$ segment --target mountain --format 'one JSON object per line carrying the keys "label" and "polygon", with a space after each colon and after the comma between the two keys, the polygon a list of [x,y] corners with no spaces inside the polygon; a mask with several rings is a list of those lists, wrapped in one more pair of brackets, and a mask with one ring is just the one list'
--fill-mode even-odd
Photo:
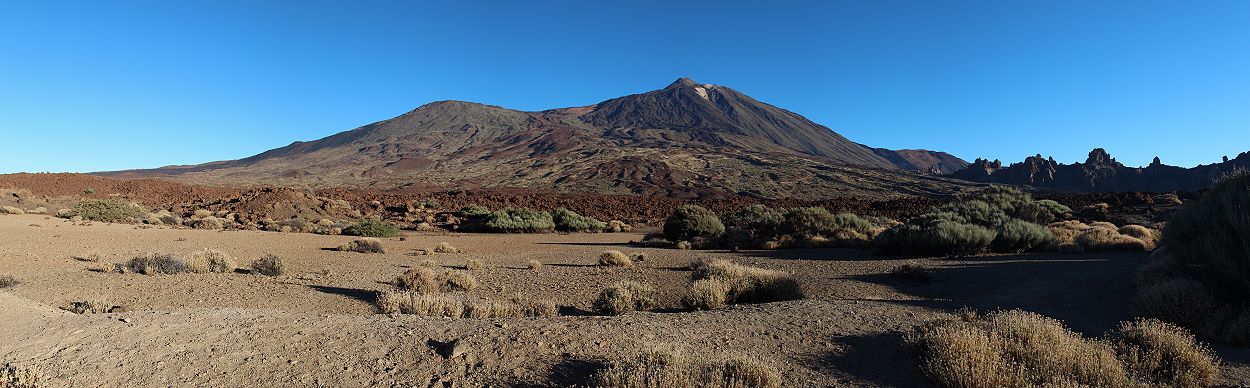
{"label": "mountain", "polygon": [[1115,160],[1103,148],[1096,148],[1089,153],[1087,160],[1083,163],[1064,164],[1058,163],[1052,158],[1042,158],[1041,154],[1027,158],[1022,162],[1004,167],[1001,162],[978,159],[963,169],[950,174],[951,177],[976,182],[1021,185],[1068,191],[1109,192],[1142,191],[1150,192],[1195,191],[1210,187],[1215,180],[1235,170],[1250,168],[1250,152],[1241,153],[1234,159],[1224,158],[1223,162],[1187,168],[1164,165],[1157,156],[1150,165],[1145,167],[1128,167]]}
{"label": "mountain", "polygon": [[732,89],[681,78],[663,89],[608,100],[591,106],[525,112],[469,102],[445,101],[430,103],[399,116],[313,141],[298,142],[242,159],[187,166],[99,173],[119,177],[160,177],[202,184],[231,185],[245,184],[404,188],[525,188],[564,191],[695,196],[737,194],[773,198],[822,198],[841,195],[940,194],[961,190],[965,183],[924,173],[961,167],[967,163],[947,154],[920,150],[894,151],[865,147],[801,116],[754,99]]}

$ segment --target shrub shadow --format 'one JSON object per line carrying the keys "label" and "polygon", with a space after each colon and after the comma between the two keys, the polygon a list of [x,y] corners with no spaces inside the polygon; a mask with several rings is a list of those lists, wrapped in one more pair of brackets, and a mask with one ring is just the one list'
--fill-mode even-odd
{"label": "shrub shadow", "polygon": [[923,373],[919,366],[919,360],[912,350],[903,344],[903,333],[893,332],[840,337],[833,338],[829,341],[838,344],[839,348],[829,353],[812,355],[806,360],[799,360],[818,370],[837,375],[841,375],[865,382],[872,386],[919,387],[935,386]]}
{"label": "shrub shadow", "polygon": [[378,291],[372,290],[326,286],[310,285],[308,287],[320,292],[344,296],[361,301],[369,303],[373,303],[375,301]]}

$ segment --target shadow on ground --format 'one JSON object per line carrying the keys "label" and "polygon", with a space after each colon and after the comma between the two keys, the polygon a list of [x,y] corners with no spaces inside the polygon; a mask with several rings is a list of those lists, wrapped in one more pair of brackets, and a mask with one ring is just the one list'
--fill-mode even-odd
{"label": "shadow on ground", "polygon": [[344,296],[368,303],[374,303],[378,291],[361,289],[336,287],[327,286],[309,285],[308,287],[321,292]]}

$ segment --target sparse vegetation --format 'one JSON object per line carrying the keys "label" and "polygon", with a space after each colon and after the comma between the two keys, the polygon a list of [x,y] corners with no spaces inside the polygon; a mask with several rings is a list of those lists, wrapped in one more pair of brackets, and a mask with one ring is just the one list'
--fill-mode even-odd
{"label": "sparse vegetation", "polygon": [[449,254],[456,253],[460,253],[461,251],[460,249],[446,242],[440,242],[433,250],[433,252],[438,253],[444,253]]}
{"label": "sparse vegetation", "polygon": [[1042,226],[1058,218],[1067,216],[1072,210],[1053,201],[1036,201],[1028,194],[1016,189],[995,186],[975,194],[962,196],[954,201],[937,207],[928,213],[914,218],[904,224],[895,226],[878,235],[874,243],[879,253],[918,255],[964,255],[990,251],[1008,253],[1052,248],[1057,245],[1054,233]]}
{"label": "sparse vegetation", "polygon": [[335,250],[347,252],[370,253],[385,253],[384,247],[381,241],[375,238],[366,237],[364,238],[359,238],[344,244],[337,247]]}
{"label": "sparse vegetation", "polygon": [[533,233],[550,232],[556,228],[551,213],[523,208],[508,208],[495,211],[486,216],[483,225],[487,231],[505,233]]}
{"label": "sparse vegetation", "polygon": [[605,266],[626,267],[630,267],[634,264],[628,255],[616,250],[609,250],[602,253],[599,258],[599,265]]}
{"label": "sparse vegetation", "polygon": [[889,273],[889,277],[915,283],[925,283],[931,281],[931,270],[926,266],[917,262],[907,262],[891,269]]}
{"label": "sparse vegetation", "polygon": [[80,217],[85,220],[104,222],[131,222],[143,219],[147,214],[146,210],[136,204],[127,201],[114,199],[88,199],[75,204],[68,212],[58,213],[58,217],[67,218]]}
{"label": "sparse vegetation", "polygon": [[128,261],[123,265],[118,266],[119,272],[125,273],[130,272],[138,273],[146,275],[169,274],[178,274],[183,273],[196,272],[196,269],[186,261],[171,254],[163,253],[151,253],[133,258]]}
{"label": "sparse vegetation", "polygon": [[605,230],[608,226],[607,224],[594,218],[581,215],[565,208],[559,208],[551,213],[553,221],[555,226],[555,230],[565,232],[574,232],[601,231]]}
{"label": "sparse vegetation", "polygon": [[531,270],[532,271],[536,271],[540,270],[543,266],[542,262],[538,260],[529,260],[526,265],[527,269]]}
{"label": "sparse vegetation", "polygon": [[285,266],[282,260],[279,256],[271,254],[267,254],[256,260],[251,265],[251,273],[267,276],[282,276],[285,272]]}
{"label": "sparse vegetation", "polygon": [[457,318],[487,319],[531,317],[546,317],[558,315],[558,309],[554,302],[546,301],[530,301],[518,297],[510,300],[486,300],[472,299],[464,295],[410,292],[401,291],[397,292],[383,292],[378,295],[375,304],[380,312],[386,314],[408,314]]}
{"label": "sparse vegetation", "polygon": [[203,249],[194,252],[188,257],[187,262],[190,268],[197,273],[229,273],[234,272],[237,268],[234,258],[220,251],[212,249]]}
{"label": "sparse vegetation", "polygon": [[0,206],[0,214],[22,215],[27,213],[25,211],[19,208],[11,206]]}
{"label": "sparse vegetation", "polygon": [[940,385],[948,387],[1065,386],[1115,387],[1148,385],[1161,386],[1210,386],[1216,381],[1216,362],[1207,350],[1181,330],[1156,321],[1140,321],[1122,324],[1118,331],[1105,340],[1086,339],[1066,328],[1059,321],[1029,312],[1010,310],[991,313],[983,316],[968,312],[959,320],[938,321],[921,326],[906,339],[920,351],[923,370]]}
{"label": "sparse vegetation", "polygon": [[669,239],[674,241],[689,240],[696,237],[717,236],[725,232],[725,226],[716,214],[709,210],[696,205],[683,205],[676,208],[664,224],[664,233]]}
{"label": "sparse vegetation", "polygon": [[759,248],[770,249],[793,248],[850,247],[863,247],[868,245],[875,236],[887,227],[893,224],[893,220],[875,217],[864,218],[850,213],[832,213],[822,207],[811,207],[788,209],[773,209],[763,205],[752,205],[728,217],[722,245],[732,248]]}
{"label": "sparse vegetation", "polygon": [[691,287],[682,301],[687,307],[697,309],[714,309],[728,304],[769,302],[800,299],[804,298],[804,294],[798,282],[788,273],[740,265],[724,260],[714,259],[697,261],[692,264]]}
{"label": "sparse vegetation", "polygon": [[0,368],[0,387],[9,388],[41,388],[49,385],[49,381],[42,372],[37,369],[19,366],[14,364],[4,363]]}
{"label": "sparse vegetation", "polygon": [[467,259],[465,263],[464,268],[468,270],[479,270],[483,268],[483,264],[481,260],[475,259]]}
{"label": "sparse vegetation", "polygon": [[9,275],[0,275],[0,289],[10,288],[21,284],[21,281],[14,277]]}
{"label": "sparse vegetation", "polygon": [[467,272],[461,271],[449,271],[435,272],[432,268],[422,267],[416,267],[408,270],[395,279],[393,283],[398,290],[420,293],[461,292],[471,291],[477,288],[478,284],[475,278]]}
{"label": "sparse vegetation", "polygon": [[492,213],[490,209],[484,206],[479,205],[475,204],[472,204],[465,207],[460,210],[460,214],[465,217],[484,217],[488,216]]}
{"label": "sparse vegetation", "polygon": [[680,352],[652,347],[626,359],[613,362],[605,369],[591,377],[592,386],[616,388],[651,387],[722,387],[745,388],[776,388],[782,386],[780,375],[774,368],[754,359],[742,358],[732,358],[720,360],[708,360],[692,359]]}
{"label": "sparse vegetation", "polygon": [[342,234],[353,236],[381,238],[397,237],[401,235],[400,230],[395,225],[383,220],[367,218],[361,220],[345,229],[342,230]]}
{"label": "sparse vegetation", "polygon": [[628,312],[649,310],[655,306],[656,293],[654,288],[646,284],[633,281],[625,280],[616,283],[601,290],[594,304],[595,311],[607,315],[620,315]]}
{"label": "sparse vegetation", "polygon": [[108,313],[113,307],[112,303],[102,300],[87,300],[85,301],[81,301],[71,302],[64,310],[72,312],[76,314],[89,314]]}

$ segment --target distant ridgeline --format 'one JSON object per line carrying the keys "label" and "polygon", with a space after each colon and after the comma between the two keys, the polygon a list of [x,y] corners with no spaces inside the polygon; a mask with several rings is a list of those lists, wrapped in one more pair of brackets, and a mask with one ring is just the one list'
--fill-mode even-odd
{"label": "distant ridgeline", "polygon": [[1210,187],[1216,179],[1234,170],[1250,168],[1250,152],[1243,152],[1232,160],[1225,156],[1222,162],[1188,168],[1164,165],[1157,156],[1150,165],[1145,167],[1128,167],[1116,161],[1102,148],[1093,149],[1084,163],[1062,164],[1051,158],[1043,158],[1040,154],[1026,158],[1023,162],[1004,166],[999,160],[991,161],[979,158],[966,167],[951,174],[955,178],[977,182],[1023,185],[1060,190],[1112,192],[1133,191],[1162,192],[1177,191],[1195,191]]}

